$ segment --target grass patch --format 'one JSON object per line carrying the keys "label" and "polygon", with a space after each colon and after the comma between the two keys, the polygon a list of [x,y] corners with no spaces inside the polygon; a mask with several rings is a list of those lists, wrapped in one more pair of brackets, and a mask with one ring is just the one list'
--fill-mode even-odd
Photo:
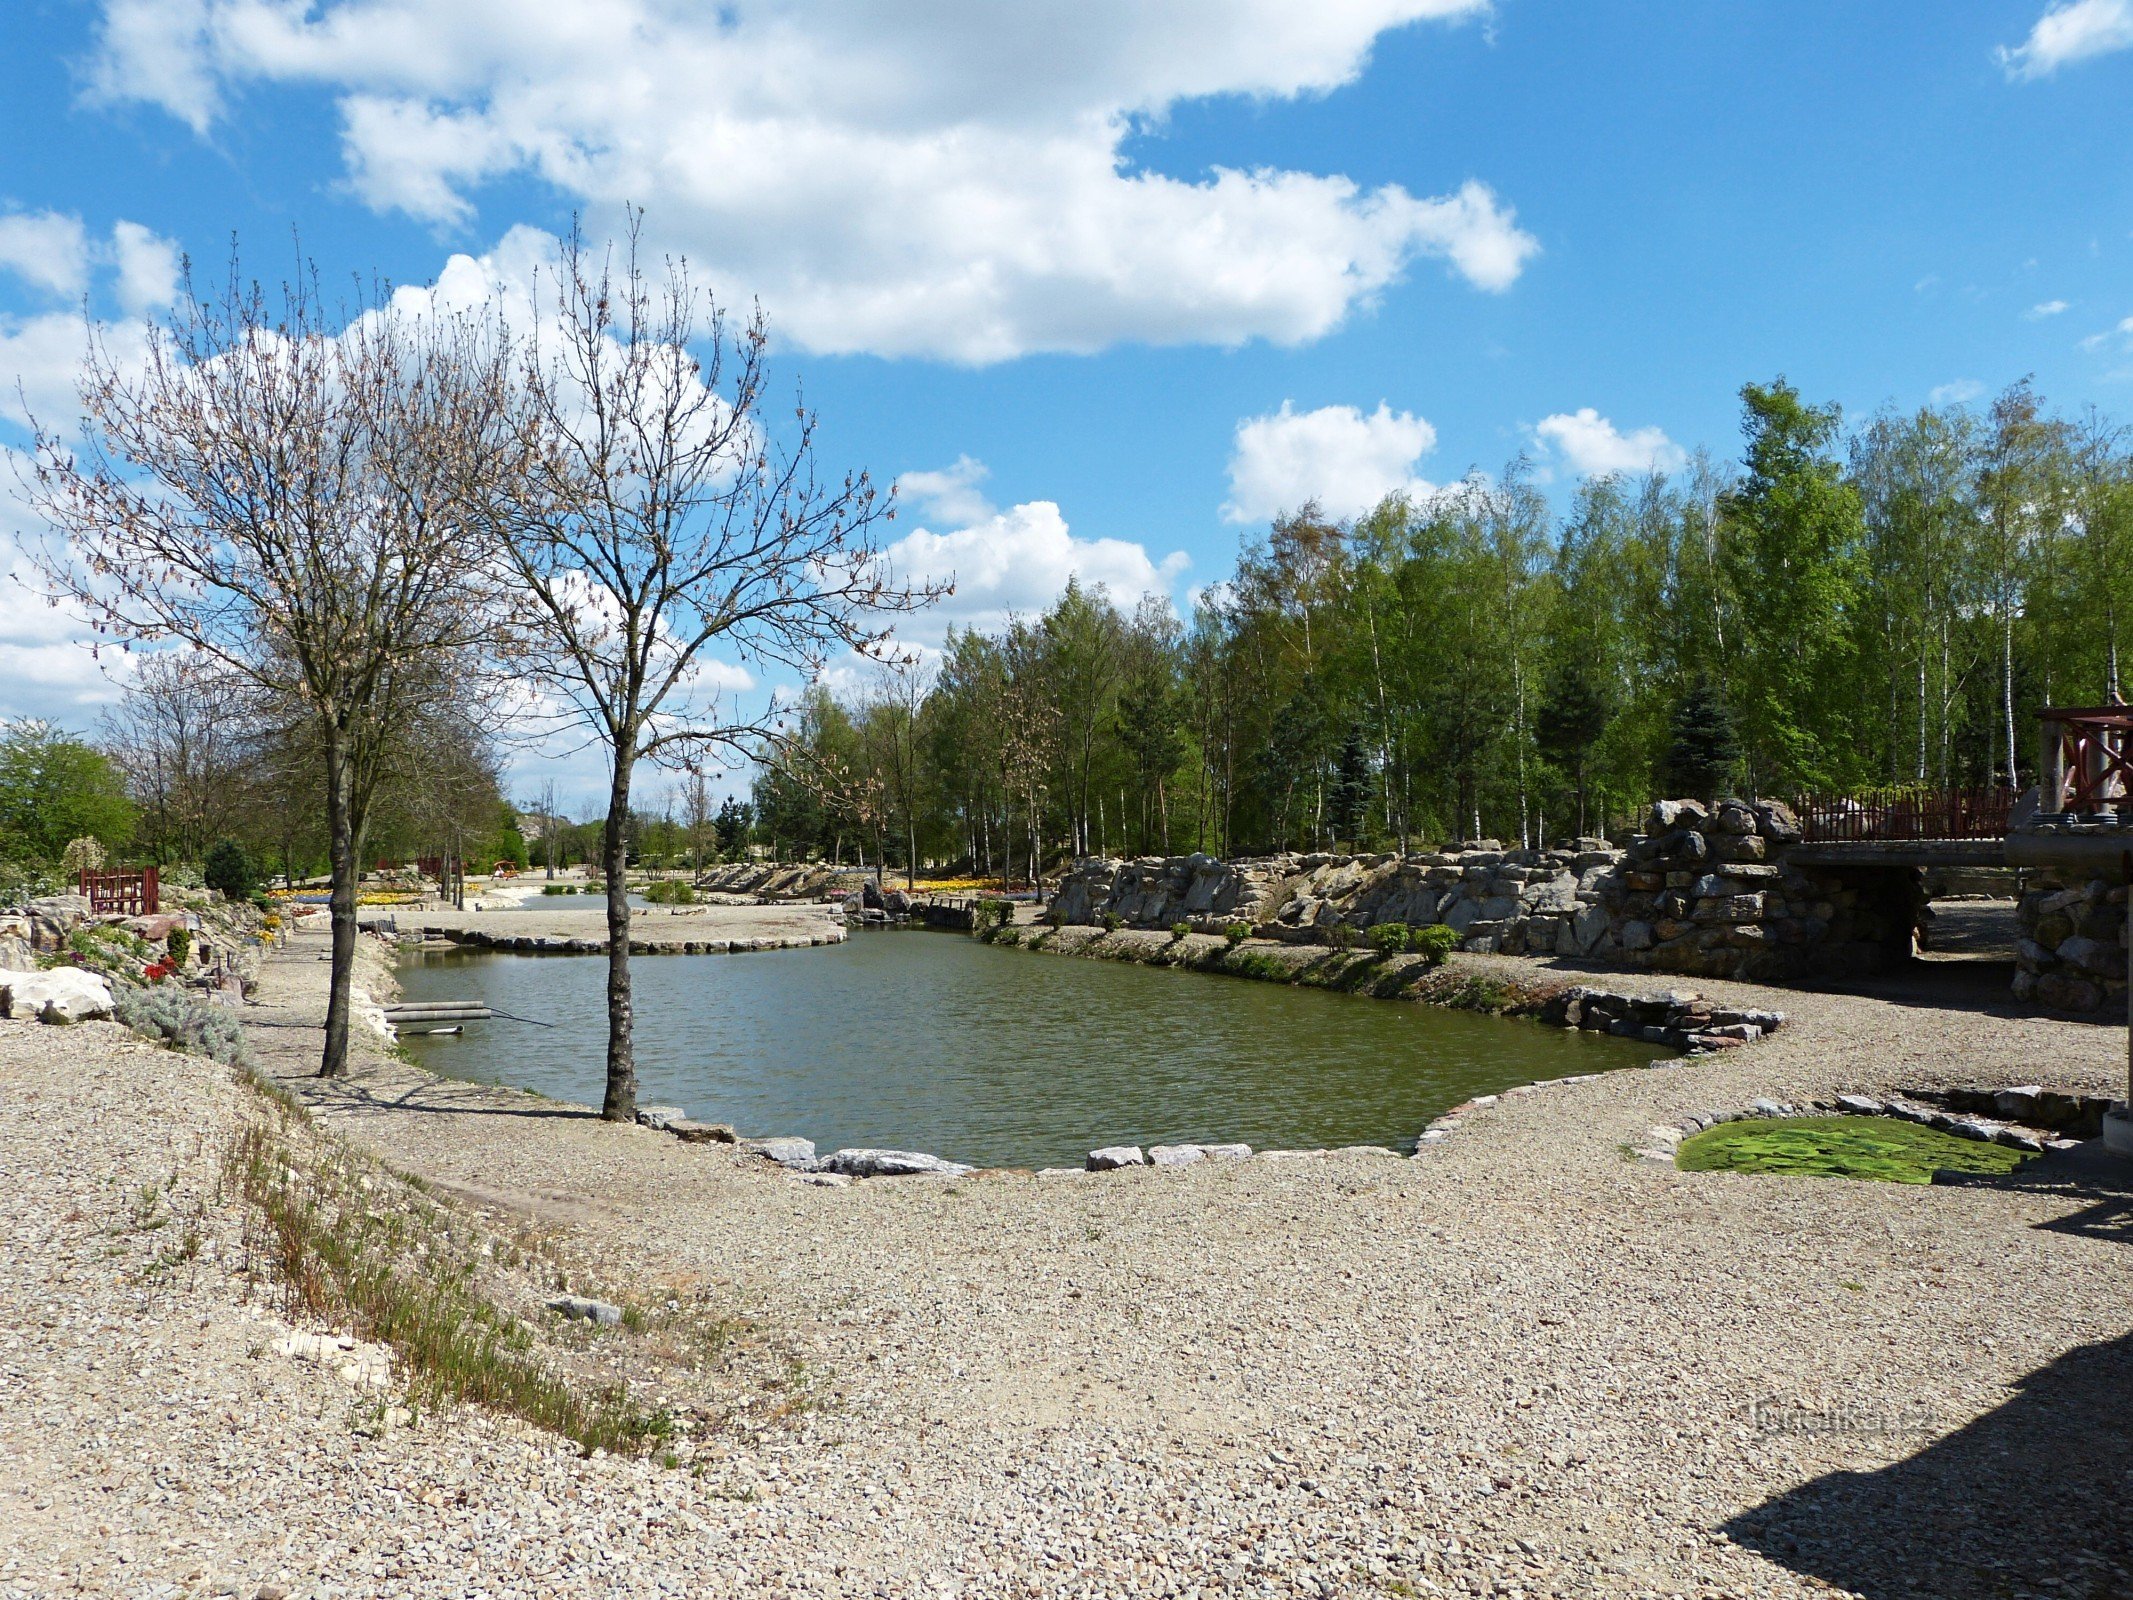
{"label": "grass patch", "polygon": [[285,1314],[324,1322],[391,1346],[401,1359],[410,1401],[437,1407],[466,1401],[524,1419],[570,1439],[583,1449],[633,1452],[651,1448],[672,1431],[667,1415],[635,1405],[620,1382],[589,1385],[572,1381],[545,1358],[524,1321],[483,1296],[473,1282],[474,1261],[454,1249],[451,1218],[414,1186],[335,1141],[316,1135],[289,1118],[270,1114],[246,1123],[225,1157],[225,1181],[248,1202],[245,1237],[247,1263],[262,1263],[281,1288]]}
{"label": "grass patch", "polygon": [[1962,1138],[1891,1118],[1843,1116],[1744,1121],[1718,1125],[1683,1142],[1676,1154],[1677,1167],[1687,1171],[1731,1171],[1845,1177],[1878,1181],[1927,1184],[1937,1169],[1986,1174],[2010,1173],[2028,1157],[2024,1151]]}

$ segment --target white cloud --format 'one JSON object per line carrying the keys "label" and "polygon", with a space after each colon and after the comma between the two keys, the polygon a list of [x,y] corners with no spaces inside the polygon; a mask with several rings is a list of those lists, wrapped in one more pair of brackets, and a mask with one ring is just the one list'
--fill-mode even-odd
{"label": "white cloud", "polygon": [[954,581],[955,593],[897,628],[898,643],[932,644],[949,624],[997,630],[1014,614],[1032,618],[1055,601],[1071,576],[1086,586],[1103,585],[1117,604],[1129,608],[1150,593],[1167,599],[1190,559],[1180,551],[1155,560],[1141,543],[1113,538],[1074,538],[1056,503],[1034,500],[997,512],[970,526],[939,534],[920,527],[886,547],[885,556],[900,580],[914,582]]}
{"label": "white cloud", "polygon": [[90,252],[81,218],[48,211],[0,215],[0,267],[39,289],[62,296],[78,296],[86,289]]}
{"label": "white cloud", "polygon": [[116,267],[116,295],[121,306],[130,314],[141,315],[167,309],[177,297],[181,262],[178,245],[137,223],[121,220],[113,228],[112,256]]}
{"label": "white cloud", "polygon": [[2133,47],[2133,0],[2073,0],[2051,6],[2037,21],[2022,45],[1998,50],[1997,58],[2011,80],[2026,81],[2047,77],[2069,64]]}
{"label": "white cloud", "polygon": [[2114,329],[2088,335],[2079,341],[2079,347],[2086,352],[2093,353],[2103,349],[2115,339],[2123,340],[2128,349],[2133,349],[2133,316],[2129,316],[2118,323]]}
{"label": "white cloud", "polygon": [[1936,406],[1942,406],[1966,404],[1979,398],[1985,393],[1985,386],[1981,381],[1970,378],[1961,378],[1935,387],[1929,391],[1929,401]]}
{"label": "white cloud", "polygon": [[1346,518],[1364,514],[1394,491],[1423,497],[1435,492],[1434,486],[1411,475],[1416,464],[1436,446],[1436,432],[1428,421],[1405,411],[1394,413],[1384,401],[1368,416],[1352,405],[1331,405],[1298,414],[1286,400],[1278,412],[1245,419],[1237,424],[1229,469],[1230,495],[1221,512],[1226,520],[1237,523],[1263,522],[1315,500],[1328,516]]}
{"label": "white cloud", "polygon": [[900,505],[919,516],[945,524],[967,526],[995,516],[995,508],[977,486],[990,474],[985,465],[964,453],[950,467],[936,471],[912,471],[901,474],[894,482]]}
{"label": "white cloud", "polygon": [[1557,453],[1576,475],[1586,478],[1677,471],[1687,462],[1686,452],[1655,425],[1624,432],[1590,406],[1571,413],[1550,415],[1534,426],[1533,434],[1542,447]]}
{"label": "white cloud", "polygon": [[2070,308],[2070,302],[2062,299],[2054,299],[2033,305],[2024,315],[2026,320],[2039,321],[2048,319],[2062,314]]}
{"label": "white cloud", "polygon": [[249,83],[319,86],[338,98],[348,185],[371,205],[450,225],[467,221],[478,185],[520,171],[545,179],[607,228],[627,203],[645,204],[659,246],[684,248],[724,293],[761,293],[784,335],[813,350],[997,361],[1035,350],[1091,351],[1120,341],[1296,344],[1323,336],[1426,258],[1486,292],[1508,287],[1538,247],[1490,188],[1474,180],[1435,198],[1328,174],[1218,166],[1181,178],[1134,166],[1125,143],[1182,103],[1221,94],[1283,99],[1331,91],[1356,78],[1381,33],[1419,21],[1482,16],[1488,0],[1197,0],[977,7],[934,0],[889,8],[832,0],[803,11],[772,0],[690,8],[644,0],[347,0],[105,0],[96,83],[104,97],[156,103],[204,131]]}

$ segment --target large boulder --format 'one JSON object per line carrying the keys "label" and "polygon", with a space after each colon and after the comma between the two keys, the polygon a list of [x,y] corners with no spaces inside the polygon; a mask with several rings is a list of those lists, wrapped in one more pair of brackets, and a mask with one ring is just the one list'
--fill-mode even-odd
{"label": "large boulder", "polygon": [[960,1175],[973,1170],[969,1165],[948,1161],[929,1153],[867,1148],[845,1148],[815,1161],[813,1170],[860,1178],[924,1175]]}
{"label": "large boulder", "polygon": [[59,967],[44,971],[0,970],[0,1017],[37,1018],[45,1022],[70,1023],[110,1018],[114,1007],[109,983],[100,976],[75,967]]}

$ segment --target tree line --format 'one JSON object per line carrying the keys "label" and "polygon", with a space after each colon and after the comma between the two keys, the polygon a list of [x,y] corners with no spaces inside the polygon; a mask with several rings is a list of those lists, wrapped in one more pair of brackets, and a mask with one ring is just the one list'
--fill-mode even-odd
{"label": "tree line", "polygon": [[1180,620],[1161,600],[1127,609],[1074,582],[1047,611],[992,632],[953,631],[938,661],[888,670],[860,691],[811,694],[791,741],[768,752],[754,791],[758,832],[782,853],[903,866],[943,862],[1020,880],[1074,854],[1396,847],[1484,836],[1531,843],[1610,830],[1659,792],[1771,794],[2026,786],[2040,707],[2118,701],[2133,593],[2133,458],[2125,433],[2099,416],[2056,417],[2024,382],[1980,410],[1951,405],[1876,414],[1855,428],[1781,379],[1741,390],[1744,448],[1736,464],[1699,454],[1679,473],[1588,480],[1556,515],[1525,460],[1423,500],[1397,495],[1349,522],[1306,506],[1278,520]]}

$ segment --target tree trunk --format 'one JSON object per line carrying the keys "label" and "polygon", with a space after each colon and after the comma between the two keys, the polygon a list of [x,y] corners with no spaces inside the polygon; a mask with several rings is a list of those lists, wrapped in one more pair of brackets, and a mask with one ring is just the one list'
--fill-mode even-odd
{"label": "tree trunk", "polygon": [[342,1076],[347,1070],[350,1035],[352,974],[356,956],[358,883],[360,872],[354,828],[349,763],[337,734],[329,729],[324,740],[331,882],[330,905],[331,959],[328,1002],[320,1077]]}
{"label": "tree trunk", "polygon": [[634,1067],[632,987],[630,965],[630,921],[625,851],[632,762],[618,747],[609,806],[602,838],[602,860],[605,873],[608,946],[607,1008],[608,1012],[608,1042],[603,1119],[617,1122],[634,1122],[636,1111],[636,1077]]}

